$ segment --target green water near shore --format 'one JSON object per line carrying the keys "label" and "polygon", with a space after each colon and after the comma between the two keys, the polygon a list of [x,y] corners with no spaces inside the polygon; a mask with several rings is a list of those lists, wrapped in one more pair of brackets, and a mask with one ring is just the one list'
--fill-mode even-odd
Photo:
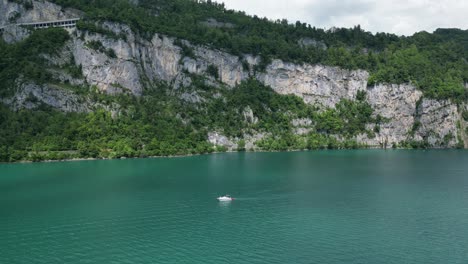
{"label": "green water near shore", "polygon": [[[176,158],[139,159],[26,164],[0,164],[0,263],[468,263],[468,152],[461,150],[407,151],[357,150],[278,153],[232,153]],[[214,197],[229,193],[238,199],[230,203],[219,203]]]}

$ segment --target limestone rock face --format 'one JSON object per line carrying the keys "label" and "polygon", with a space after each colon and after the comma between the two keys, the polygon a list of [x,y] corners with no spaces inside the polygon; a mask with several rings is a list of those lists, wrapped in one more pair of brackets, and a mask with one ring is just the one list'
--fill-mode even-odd
{"label": "limestone rock face", "polygon": [[[130,91],[134,94],[139,95],[142,91],[142,87],[137,67],[131,59],[129,52],[131,50],[128,44],[121,40],[112,40],[95,36],[86,35],[84,41],[79,38],[74,38],[73,43],[70,47],[75,61],[77,65],[81,65],[83,75],[89,85],[96,85],[102,91],[112,94]],[[117,57],[111,58],[106,54],[91,48],[86,44],[92,41],[98,41],[102,43],[106,49],[113,49]]]}
{"label": "limestone rock face", "polygon": [[30,8],[24,5],[13,2],[6,0],[0,0],[0,27],[3,26],[16,23],[22,23],[35,22],[46,21],[61,20],[79,17],[81,12],[75,10],[69,9],[64,9],[60,6],[59,6],[47,1],[32,1],[32,7]]}
{"label": "limestone rock face", "polygon": [[[464,129],[468,126],[461,113],[467,110],[467,103],[457,105],[448,101],[440,101],[423,98],[423,93],[410,84],[380,84],[368,88],[369,73],[363,70],[347,70],[331,66],[290,63],[274,59],[266,68],[264,72],[255,72],[253,66],[260,62],[260,58],[245,54],[241,57],[205,46],[198,46],[185,41],[158,34],[151,37],[144,37],[132,31],[129,26],[111,22],[103,22],[98,25],[115,34],[115,36],[70,30],[71,39],[58,56],[48,58],[52,66],[62,66],[72,61],[82,69],[83,78],[71,78],[65,71],[51,70],[55,79],[78,86],[83,85],[95,86],[99,91],[111,94],[128,93],[138,96],[142,94],[145,87],[150,87],[156,83],[163,81],[174,88],[191,87],[194,75],[206,76],[205,83],[220,89],[235,89],[236,85],[249,78],[253,78],[270,87],[279,94],[290,94],[298,96],[307,103],[316,106],[320,109],[332,108],[343,99],[354,100],[359,91],[367,91],[367,100],[374,110],[374,117],[380,116],[383,120],[377,128],[369,125],[368,130],[375,131],[375,135],[358,135],[356,141],[372,146],[393,145],[407,140],[426,141],[433,147],[454,147],[464,140],[468,147],[468,139]],[[35,108],[40,102],[64,111],[86,112],[92,109],[91,103],[71,91],[52,85],[27,84],[18,84],[16,95],[11,98],[4,98],[0,100],[14,108]],[[7,0],[0,0],[0,27],[14,23],[45,21],[80,17],[80,12],[66,9],[46,1],[33,1],[33,8],[28,9],[24,6]],[[4,28],[3,38],[9,43],[17,42],[27,36],[28,32],[22,28],[14,26]],[[213,132],[208,135],[209,142],[232,149],[237,148],[237,139],[230,139],[218,133]],[[178,92],[173,94],[188,103],[201,104],[206,98],[193,89],[188,92]],[[293,120],[296,134],[306,134],[313,130],[314,120]],[[258,120],[251,108],[239,109],[247,123],[255,124]],[[254,142],[265,135],[257,134],[246,138],[246,148],[255,149]],[[302,39],[303,45],[320,45],[312,40]],[[193,53],[188,56],[184,56],[183,47],[189,47]],[[95,50],[90,43],[100,43],[102,48]]]}
{"label": "limestone rock face", "polygon": [[258,150],[258,147],[256,146],[256,142],[261,140],[268,136],[267,134],[263,133],[255,133],[257,134],[249,135],[251,134],[244,135],[245,147],[246,150],[249,151],[253,151]]}
{"label": "limestone rock face", "polygon": [[298,40],[298,44],[302,47],[307,47],[311,46],[316,48],[320,48],[321,49],[326,50],[327,48],[326,44],[322,41],[318,41],[314,39],[306,37],[307,38],[300,38],[302,39]]}
{"label": "limestone rock face", "polygon": [[195,47],[195,53],[196,59],[188,58],[184,58],[183,65],[183,69],[187,70],[189,73],[200,74],[206,74],[207,68],[211,65],[215,67],[218,71],[219,80],[223,83],[228,85],[232,87],[238,84],[242,81],[248,78],[248,73],[243,70],[239,57],[231,55],[227,53],[216,50],[209,49],[205,47]]}
{"label": "limestone rock face", "polygon": [[306,135],[311,132],[313,131],[313,126],[314,122],[309,118],[300,118],[298,119],[293,119],[291,123],[293,125],[294,129],[294,133],[298,135]]}
{"label": "limestone rock face", "polygon": [[140,59],[143,64],[144,71],[150,80],[156,80],[158,79],[168,81],[172,81],[179,73],[181,69],[179,62],[182,58],[181,54],[181,48],[175,45],[172,38],[160,35],[155,35],[150,42],[144,43],[136,46],[137,50],[136,51],[135,57]]}
{"label": "limestone rock face", "polygon": [[275,60],[266,68],[266,73],[262,73],[257,76],[258,80],[271,87],[277,92],[281,94],[293,94],[303,98],[306,103],[312,104],[324,107],[333,107],[342,99],[354,99],[359,90],[365,90],[367,85],[367,81],[369,74],[365,71],[354,71],[344,70],[339,68],[319,65],[308,65],[310,64],[299,65],[291,63],[286,63],[280,60]]}
{"label": "limestone rock face", "polygon": [[313,121],[311,119],[307,118],[299,118],[301,119],[296,119],[292,120],[292,125],[295,127],[307,127],[312,125],[313,123]]}
{"label": "limestone rock face", "polygon": [[245,122],[254,124],[258,123],[258,118],[254,115],[253,110],[249,107],[251,106],[247,106],[243,111],[243,114]]}
{"label": "limestone rock face", "polygon": [[[127,90],[136,95],[141,95],[144,80],[151,82],[164,81],[171,83],[176,87],[190,85],[190,80],[185,77],[184,70],[191,74],[208,75],[207,70],[210,65],[214,66],[218,71],[218,81],[225,84],[229,87],[233,87],[248,77],[248,72],[243,70],[241,61],[238,57],[216,50],[189,45],[194,49],[195,58],[182,57],[181,47],[174,44],[174,39],[163,35],[155,34],[151,40],[147,40],[136,35],[125,25],[107,22],[101,26],[117,34],[122,34],[126,35],[126,40],[110,38],[102,35],[79,32],[75,34],[69,47],[77,64],[82,66],[84,76],[89,84],[95,85],[102,91],[109,93],[118,93]],[[96,51],[89,47],[90,42],[100,42],[106,50],[114,50],[115,58],[110,57],[104,52]]]}
{"label": "limestone rock face", "polygon": [[33,83],[24,83],[19,86],[19,90],[13,98],[3,99],[3,103],[7,104],[14,109],[19,109],[23,108],[30,109],[35,109],[42,103],[65,112],[90,112],[93,106],[84,98],[80,97],[69,91],[53,85],[45,85],[41,86]]}
{"label": "limestone rock face", "polygon": [[458,131],[457,124],[460,120],[459,112],[457,105],[450,103],[450,101],[440,101],[427,99],[423,99],[419,109],[418,117],[420,124],[419,128],[416,132],[416,137],[421,138],[426,137],[431,146],[442,147],[454,147],[457,143],[457,135],[463,133],[463,131]]}
{"label": "limestone rock face", "polygon": [[[181,48],[175,45],[172,38],[155,34],[151,40],[144,39],[136,35],[125,25],[107,22],[100,26],[117,34],[124,34],[126,39],[115,39],[103,35],[80,32],[80,37],[74,36],[70,48],[77,64],[82,66],[84,76],[89,84],[95,85],[102,91],[113,94],[127,91],[135,95],[141,95],[143,87],[143,81],[154,82],[162,80],[170,83],[176,79],[181,73],[182,68],[179,62],[181,58],[180,52]],[[101,43],[104,49],[113,51],[116,57],[111,57],[105,52],[93,50],[87,44],[93,41]]]}
{"label": "limestone rock face", "polygon": [[29,30],[25,28],[18,26],[14,25],[10,25],[5,27],[1,37],[2,37],[5,42],[9,44],[15,43],[24,39],[28,37],[30,34]]}
{"label": "limestone rock face", "polygon": [[225,136],[220,133],[216,132],[209,132],[208,135],[208,142],[214,145],[220,146],[224,146],[225,147],[229,150],[233,150],[238,147],[237,146],[232,140]]}
{"label": "limestone rock face", "polygon": [[422,92],[418,90],[412,85],[387,85],[381,84],[369,88],[367,91],[368,101],[374,109],[376,117],[378,114],[385,119],[380,126],[380,133],[377,133],[375,137],[371,139],[366,138],[361,140],[361,142],[373,146],[378,146],[386,143],[389,145],[396,144],[407,139],[415,121],[416,107],[417,102],[422,96]]}
{"label": "limestone rock face", "polygon": [[195,104],[202,102],[204,102],[204,98],[203,98],[195,92],[186,92],[182,94],[181,94],[180,98],[185,101],[190,103]]}

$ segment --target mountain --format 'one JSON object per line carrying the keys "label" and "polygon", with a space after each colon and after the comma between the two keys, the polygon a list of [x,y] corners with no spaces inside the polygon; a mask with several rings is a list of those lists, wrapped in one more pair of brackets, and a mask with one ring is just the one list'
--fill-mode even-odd
{"label": "mountain", "polygon": [[432,33],[422,32],[406,37],[383,33],[373,35],[357,26],[351,29],[335,28],[325,31],[300,22],[292,24],[285,20],[272,21],[225,8],[223,4],[208,1],[172,0],[56,0],[52,1],[0,0],[0,161],[11,161],[76,158],[106,158],[178,155],[240,150],[285,150],[339,148],[468,148],[468,31],[459,29],[439,29]]}

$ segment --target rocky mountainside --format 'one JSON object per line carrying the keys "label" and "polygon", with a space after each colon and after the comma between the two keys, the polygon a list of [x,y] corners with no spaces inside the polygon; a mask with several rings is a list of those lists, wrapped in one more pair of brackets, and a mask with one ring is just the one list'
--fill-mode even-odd
{"label": "rocky mountainside", "polygon": [[[143,36],[124,23],[108,21],[91,22],[98,30],[90,30],[84,26],[67,30],[70,37],[54,54],[37,54],[45,58],[47,70],[53,81],[39,82],[21,75],[13,81],[12,93],[3,95],[1,101],[12,110],[28,109],[34,111],[43,105],[65,112],[76,112],[87,113],[103,109],[117,116],[129,110],[117,102],[110,103],[97,100],[91,96],[91,91],[111,97],[121,95],[138,98],[144,96],[146,92],[163,83],[169,87],[167,94],[197,109],[203,109],[210,100],[224,96],[225,91],[235,93],[240,84],[253,80],[271,89],[279,95],[293,95],[298,97],[307,105],[314,108],[318,114],[335,109],[342,100],[356,101],[359,94],[365,94],[365,100],[371,107],[373,121],[378,117],[379,121],[366,123],[366,130],[346,137],[356,141],[360,146],[379,147],[403,146],[402,142],[425,142],[430,147],[468,147],[467,122],[462,116],[468,109],[467,102],[454,102],[449,99],[441,100],[425,97],[419,89],[410,83],[402,84],[380,83],[369,85],[369,72],[365,70],[351,70],[321,64],[293,63],[277,59],[272,60],[260,70],[261,57],[247,54],[236,55],[205,45],[196,44],[189,41],[158,33],[149,37]],[[0,0],[0,25],[3,29],[2,38],[9,46],[23,41],[35,31],[18,23],[70,19],[84,16],[81,11],[62,7],[46,1],[32,1],[28,7],[21,1]],[[210,127],[206,134],[206,141],[233,150],[237,149],[239,141],[245,141],[248,149],[259,149],[257,142],[266,137],[276,137],[275,132],[249,126],[259,120],[253,105],[237,111],[244,119],[246,129],[237,136],[229,135],[220,128]],[[292,115],[290,123],[295,135],[305,135],[311,131],[322,133],[313,116],[297,118]],[[344,136],[337,133],[328,133],[339,141],[346,140]],[[79,74],[70,74],[70,67],[80,68]],[[189,116],[181,121],[190,120]]]}

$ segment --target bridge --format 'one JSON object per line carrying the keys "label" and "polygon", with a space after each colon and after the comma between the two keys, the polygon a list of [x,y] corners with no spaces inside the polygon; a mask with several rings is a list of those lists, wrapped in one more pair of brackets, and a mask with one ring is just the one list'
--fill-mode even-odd
{"label": "bridge", "polygon": [[81,19],[79,18],[71,18],[73,19],[57,20],[52,21],[34,22],[22,23],[12,24],[1,27],[0,28],[0,33],[3,32],[6,27],[12,25],[22,26],[26,26],[31,27],[35,29],[43,29],[52,27],[71,28],[75,28],[76,26],[77,21]]}

